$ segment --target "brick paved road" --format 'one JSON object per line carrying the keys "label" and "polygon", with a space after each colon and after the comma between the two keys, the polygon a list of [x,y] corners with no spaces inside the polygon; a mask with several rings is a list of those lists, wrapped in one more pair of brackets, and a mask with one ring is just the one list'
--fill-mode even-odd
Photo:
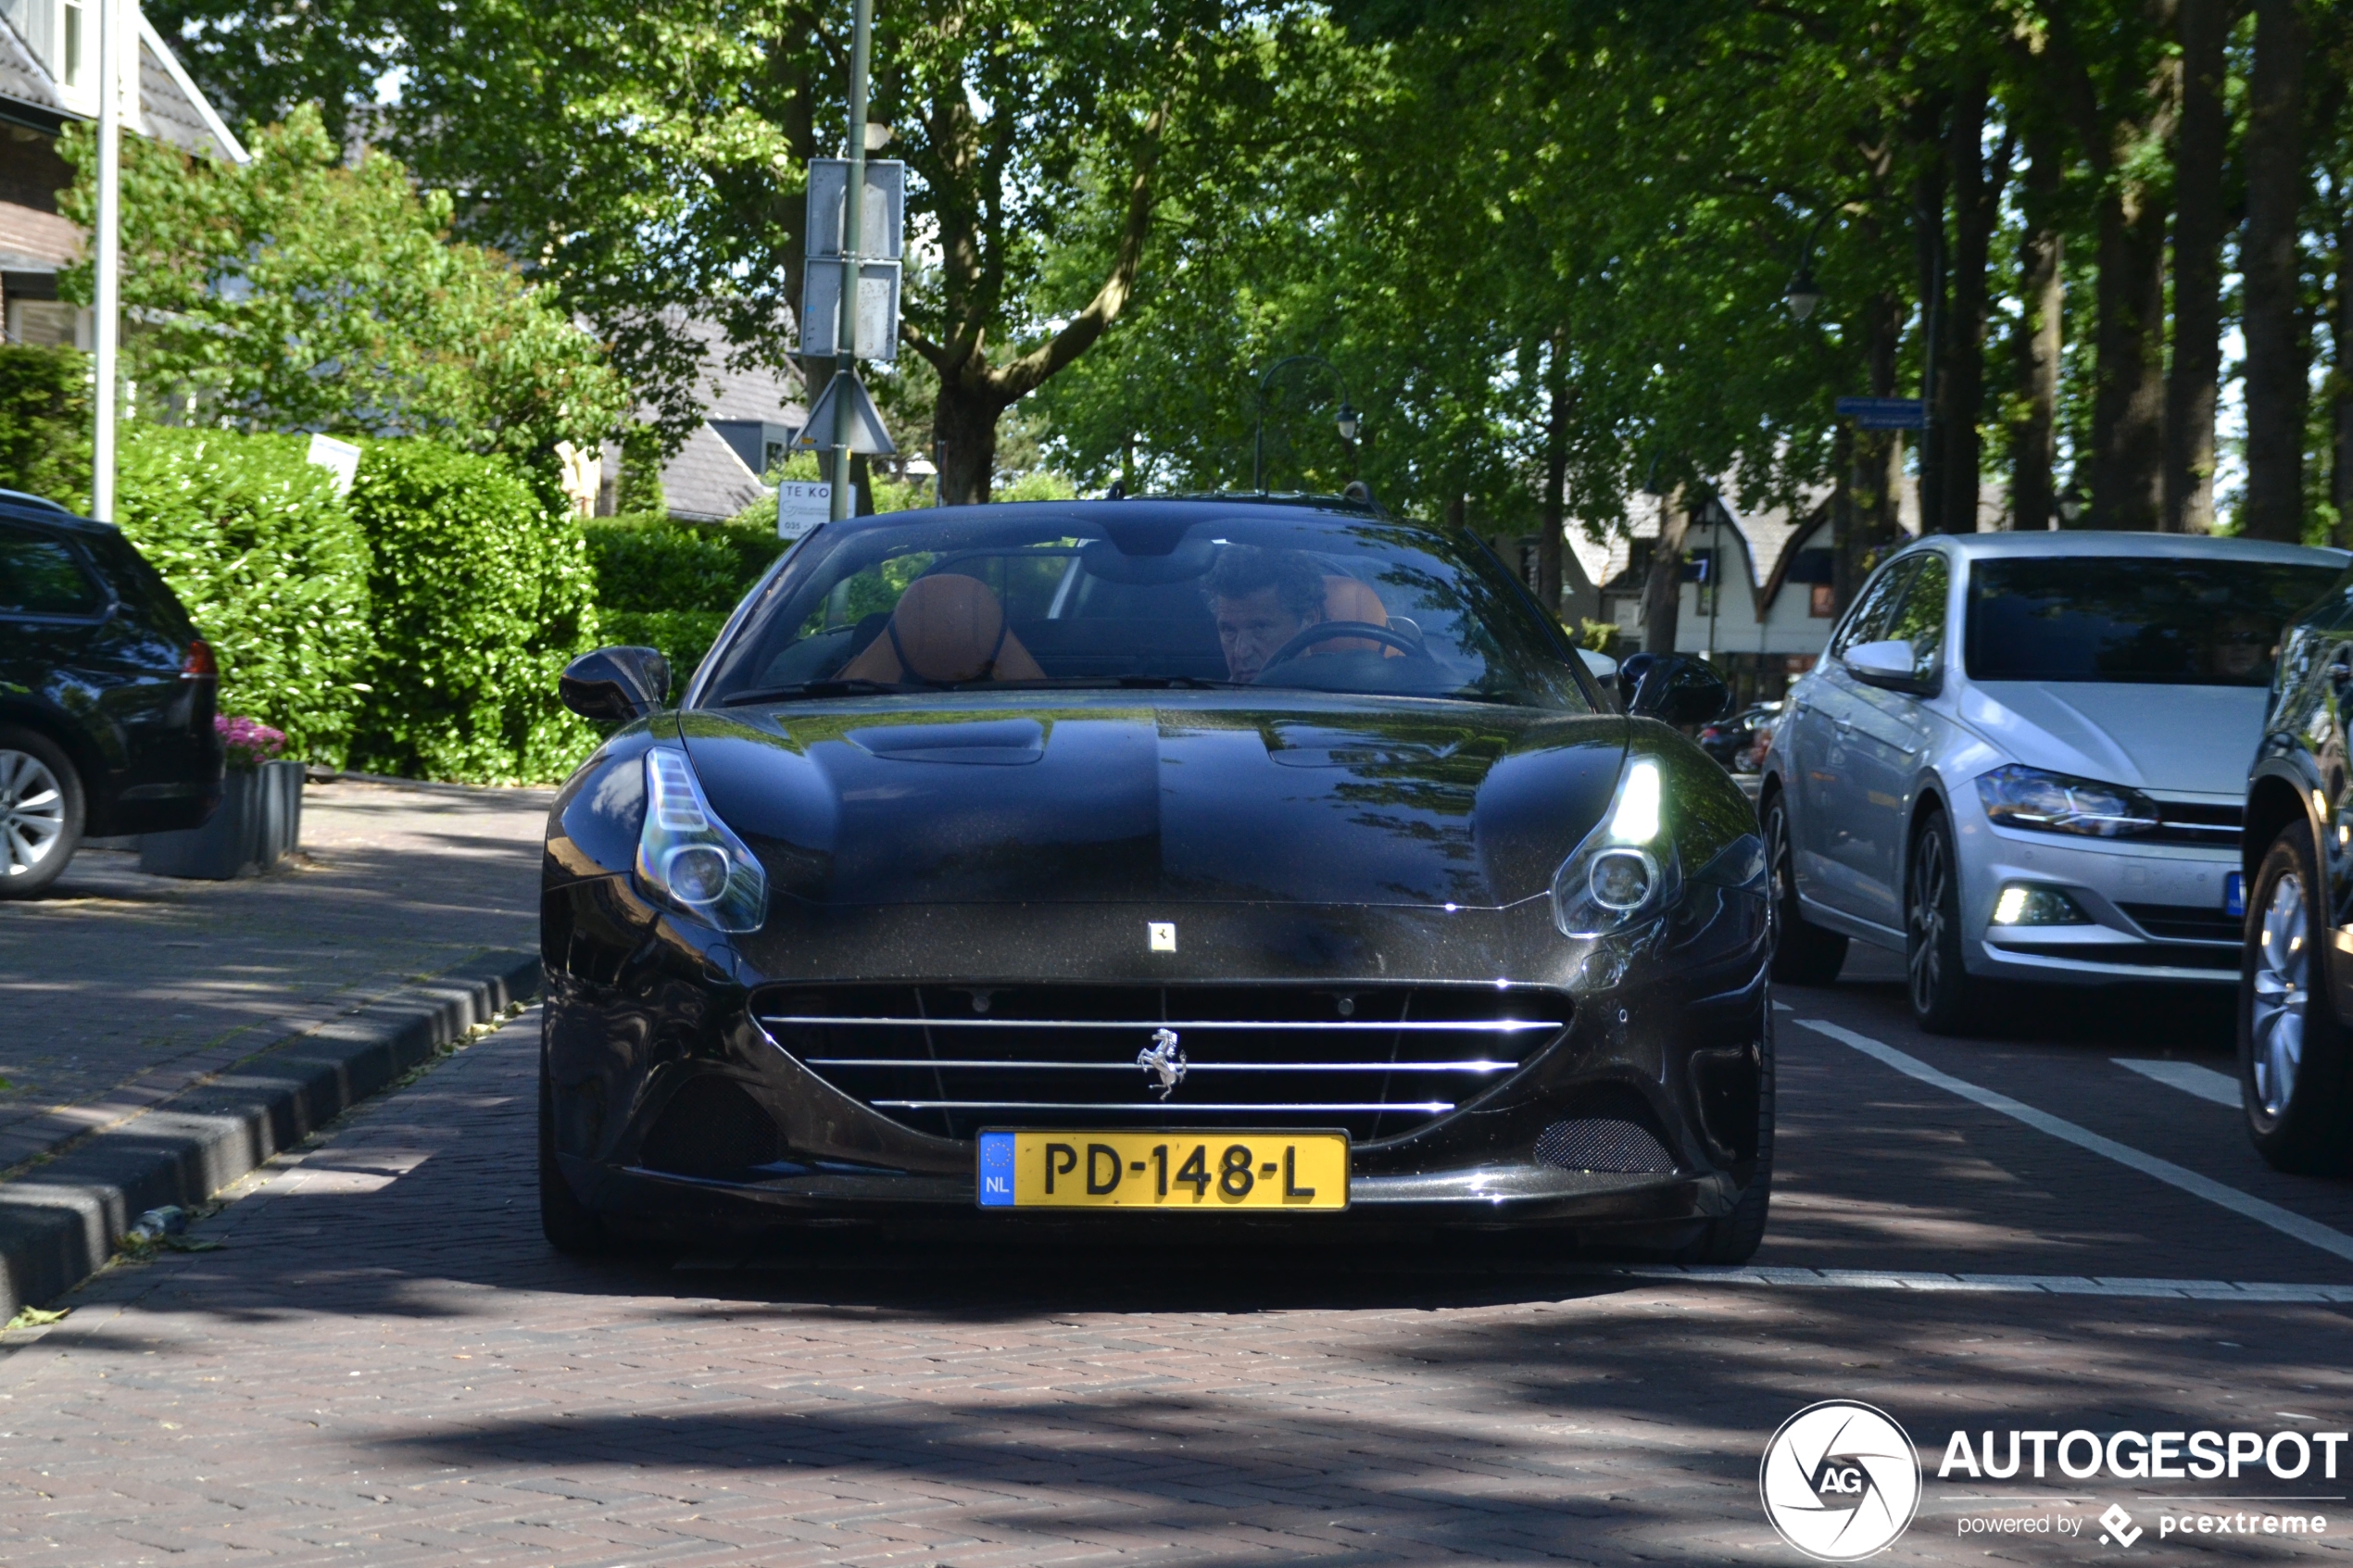
{"label": "brick paved road", "polygon": [[[1345,1256],[799,1250],[719,1270],[659,1257],[590,1266],[553,1258],[536,1238],[530,1186],[533,1025],[528,1018],[373,1106],[199,1230],[226,1248],[116,1270],[80,1293],[66,1324],[0,1343],[0,1561],[15,1567],[158,1562],[918,1564],[1799,1561],[1762,1523],[1755,1481],[1764,1437],[1807,1401],[1845,1395],[1883,1405],[1934,1455],[1952,1427],[2346,1427],[2353,1335],[2340,1308],[2135,1298],[1770,1288],[1601,1278],[1479,1253],[1377,1271]],[[2116,1054],[2212,1055],[2213,1021],[2195,1010],[2038,1011],[2033,1037],[1968,1047],[1922,1041],[1868,961],[1835,992],[1793,993],[1783,1037],[1784,1198],[1762,1262],[2353,1282],[2353,1265],[1920,1084],[1791,1021],[1827,1017],[2120,1138],[2147,1140],[2331,1223],[2352,1223],[2343,1185],[2277,1180],[2253,1164],[2226,1110],[2111,1065]],[[1919,1518],[1889,1561],[2049,1561],[2102,1554],[2098,1545],[1957,1538],[1962,1494],[1931,1479]],[[2338,1556],[2353,1511],[2327,1504],[2334,1534],[2302,1547],[2200,1540],[2197,1561]],[[2129,1496],[2067,1493],[2074,1518]],[[2132,1557],[2183,1561],[2151,1534]]]}
{"label": "brick paved road", "polygon": [[549,791],[412,787],[348,780],[305,790],[302,861],[270,876],[215,884],[142,875],[130,853],[85,850],[44,897],[0,904],[0,1169],[44,1147],[57,1135],[59,1108],[85,1106],[134,1082],[169,1089],[415,980],[440,974],[490,949],[532,951],[538,942],[535,880]]}

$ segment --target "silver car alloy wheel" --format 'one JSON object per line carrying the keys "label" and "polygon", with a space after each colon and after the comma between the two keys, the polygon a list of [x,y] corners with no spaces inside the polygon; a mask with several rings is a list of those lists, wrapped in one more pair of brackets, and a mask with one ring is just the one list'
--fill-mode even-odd
{"label": "silver car alloy wheel", "polygon": [[66,800],[59,781],[41,759],[21,751],[0,748],[0,873],[12,877],[28,875],[41,868],[62,842],[66,822]]}
{"label": "silver car alloy wheel", "polygon": [[2256,1097],[2266,1117],[2277,1118],[2285,1112],[2294,1093],[2302,1050],[2303,1024],[2310,959],[2308,920],[2300,875],[2291,872],[2281,876],[2263,912],[2254,966],[2251,1010],[2252,1067]]}
{"label": "silver car alloy wheel", "polygon": [[1930,830],[1918,840],[1907,918],[1911,938],[1908,964],[1910,993],[1915,1008],[1924,1013],[1933,1005],[1941,988],[1945,916],[1943,904],[1950,869],[1946,862],[1945,840],[1941,833]]}

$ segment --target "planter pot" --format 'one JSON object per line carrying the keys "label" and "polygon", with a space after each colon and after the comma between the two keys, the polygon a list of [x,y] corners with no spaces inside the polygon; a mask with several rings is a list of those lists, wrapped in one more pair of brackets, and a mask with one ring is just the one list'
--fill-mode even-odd
{"label": "planter pot", "polygon": [[295,761],[275,761],[250,771],[232,769],[224,777],[221,805],[202,826],[189,830],[145,834],[139,838],[141,870],[149,873],[193,879],[223,880],[272,869],[299,844],[299,820],[304,765]]}

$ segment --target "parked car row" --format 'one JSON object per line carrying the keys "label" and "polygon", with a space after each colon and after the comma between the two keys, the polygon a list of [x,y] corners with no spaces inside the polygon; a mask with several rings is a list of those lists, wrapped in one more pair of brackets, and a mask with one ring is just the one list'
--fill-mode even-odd
{"label": "parked car row", "polygon": [[1759,805],[1774,884],[1777,978],[1805,985],[1833,979],[1856,939],[1904,953],[1914,1015],[1931,1033],[1961,1033],[1981,1021],[2004,984],[2154,981],[2238,987],[2240,1075],[2250,1131],[2260,1152],[2284,1169],[2341,1169],[2353,1155],[2353,792],[2348,784],[2343,709],[2353,689],[2353,582],[2346,552],[2228,539],[2075,533],[1938,537],[1902,549],[1872,576],[1832,633],[1824,660],[1793,685],[1763,762]]}
{"label": "parked car row", "polygon": [[83,519],[38,497],[0,491],[0,898],[26,897],[53,884],[85,836],[139,834],[197,827],[220,801],[224,759],[214,723],[219,672],[212,654],[167,583],[114,527]]}

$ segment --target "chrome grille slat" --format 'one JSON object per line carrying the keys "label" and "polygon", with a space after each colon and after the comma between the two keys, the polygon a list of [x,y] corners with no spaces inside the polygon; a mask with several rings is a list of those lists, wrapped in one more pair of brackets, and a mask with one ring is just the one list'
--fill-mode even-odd
{"label": "chrome grille slat", "polygon": [[1187,1103],[1180,1106],[1155,1101],[1126,1103],[1056,1101],[877,1099],[871,1103],[883,1108],[930,1110],[1040,1110],[1083,1112],[1151,1112],[1167,1121],[1182,1121],[1171,1112],[1230,1114],[1375,1114],[1404,1111],[1441,1114],[1455,1109],[1452,1102],[1379,1102]]}
{"label": "chrome grille slat", "polygon": [[760,1015],[761,1023],[780,1025],[911,1028],[1010,1028],[1041,1030],[1141,1030],[1284,1032],[1292,1031],[1394,1033],[1520,1033],[1561,1028],[1558,1021],[1473,1021],[1455,1022],[1441,1021],[1337,1021],[1100,1020],[1034,1020],[1013,1018],[900,1018],[835,1015]]}
{"label": "chrome grille slat", "polygon": [[[1239,1073],[1489,1073],[1514,1071],[1518,1064],[1507,1061],[1475,1060],[1423,1062],[1190,1062],[1188,1074]],[[897,1068],[934,1070],[1095,1072],[1125,1073],[1132,1077],[1139,1071],[1132,1061],[1040,1061],[909,1058],[812,1058],[806,1059],[806,1065],[822,1067]]]}
{"label": "chrome grille slat", "polygon": [[[751,998],[751,1015],[777,1048],[834,1090],[915,1131],[963,1140],[988,1125],[1098,1128],[1317,1126],[1343,1128],[1360,1141],[1384,1140],[1451,1113],[1510,1078],[1567,1027],[1570,998],[1549,988],[1472,983],[923,984],[844,982],[768,985]],[[1184,1058],[1175,1083],[1163,1083],[1166,1060],[1147,1070],[1139,1058],[1172,1048]]]}

